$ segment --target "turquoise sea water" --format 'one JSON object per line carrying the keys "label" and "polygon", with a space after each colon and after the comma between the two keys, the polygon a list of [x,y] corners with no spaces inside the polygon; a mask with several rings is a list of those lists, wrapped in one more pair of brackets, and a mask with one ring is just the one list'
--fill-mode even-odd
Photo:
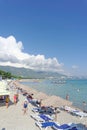
{"label": "turquoise sea water", "polygon": [[[64,83],[60,83],[62,84],[52,82],[52,80],[41,80],[38,82],[33,81],[35,80],[31,80],[28,82],[22,82],[22,84],[26,85],[40,91],[44,92],[49,95],[56,95],[61,97],[64,98],[65,98],[67,93],[69,96],[69,100],[73,102],[73,106],[74,105],[77,107],[87,111],[87,80],[66,80],[66,82]],[[85,104],[83,103],[84,101],[85,103]]]}

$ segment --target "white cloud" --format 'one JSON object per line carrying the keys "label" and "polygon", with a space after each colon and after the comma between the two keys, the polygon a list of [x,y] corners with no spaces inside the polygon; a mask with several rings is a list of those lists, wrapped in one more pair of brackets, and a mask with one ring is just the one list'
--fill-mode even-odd
{"label": "white cloud", "polygon": [[78,69],[79,67],[77,65],[73,65],[72,68],[73,69]]}
{"label": "white cloud", "polygon": [[63,64],[58,62],[59,61],[55,58],[50,58],[46,59],[44,55],[39,55],[39,54],[35,56],[36,55],[31,55],[27,53],[24,53],[22,50],[24,49],[23,45],[21,41],[17,42],[14,36],[10,36],[6,38],[2,37],[0,37],[0,65],[2,65],[6,66],[6,65],[18,67],[23,67],[32,69],[37,70],[52,71],[62,72],[63,71],[62,66],[63,68]]}

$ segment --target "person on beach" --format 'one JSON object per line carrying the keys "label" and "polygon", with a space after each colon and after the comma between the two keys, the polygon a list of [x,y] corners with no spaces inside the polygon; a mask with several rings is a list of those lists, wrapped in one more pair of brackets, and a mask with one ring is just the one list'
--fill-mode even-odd
{"label": "person on beach", "polygon": [[69,95],[67,93],[66,98],[66,100],[69,100]]}
{"label": "person on beach", "polygon": [[8,108],[10,99],[9,100],[9,95],[7,95],[5,100],[6,104],[7,109]]}
{"label": "person on beach", "polygon": [[24,114],[26,114],[28,109],[28,101],[26,99],[23,104],[23,108]]}
{"label": "person on beach", "polygon": [[32,102],[30,101],[34,98],[32,96],[33,94],[30,95],[29,93],[26,97],[27,97],[28,102]]}
{"label": "person on beach", "polygon": [[60,113],[60,111],[58,111],[58,110],[56,106],[54,110],[55,116],[55,118],[54,118],[56,122],[58,117],[58,113]]}
{"label": "person on beach", "polygon": [[19,97],[19,92],[20,92],[19,88],[17,88],[17,93],[16,91],[17,95],[16,93],[17,98],[17,102]]}
{"label": "person on beach", "polygon": [[42,105],[42,99],[40,99],[39,103],[39,107],[43,106]]}
{"label": "person on beach", "polygon": [[17,97],[15,93],[14,95],[14,103],[16,106],[17,102]]}

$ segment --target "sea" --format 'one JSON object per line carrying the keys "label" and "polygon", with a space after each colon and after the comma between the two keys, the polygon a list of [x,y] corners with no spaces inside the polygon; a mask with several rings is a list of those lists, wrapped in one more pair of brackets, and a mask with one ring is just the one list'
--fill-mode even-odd
{"label": "sea", "polygon": [[66,95],[68,94],[69,96],[69,100],[73,102],[73,105],[85,111],[87,111],[87,79],[83,79],[77,80],[78,79],[72,80],[66,80],[62,82],[62,81],[60,82],[56,80],[52,79],[42,79],[38,80],[40,79],[36,80],[32,79],[33,80],[30,80],[26,82],[20,82],[24,85],[26,85],[39,91],[46,93],[48,95],[54,95],[59,96],[65,99],[66,99]]}

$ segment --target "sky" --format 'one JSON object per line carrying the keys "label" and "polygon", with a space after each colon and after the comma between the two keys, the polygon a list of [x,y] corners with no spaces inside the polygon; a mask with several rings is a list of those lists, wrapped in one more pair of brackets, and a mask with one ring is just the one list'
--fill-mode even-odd
{"label": "sky", "polygon": [[4,65],[5,66],[7,65],[19,67],[23,67],[36,70],[45,71],[52,71],[61,73],[69,75],[83,76],[87,76],[87,59],[86,61],[87,53],[87,0],[0,0],[0,65]]}

